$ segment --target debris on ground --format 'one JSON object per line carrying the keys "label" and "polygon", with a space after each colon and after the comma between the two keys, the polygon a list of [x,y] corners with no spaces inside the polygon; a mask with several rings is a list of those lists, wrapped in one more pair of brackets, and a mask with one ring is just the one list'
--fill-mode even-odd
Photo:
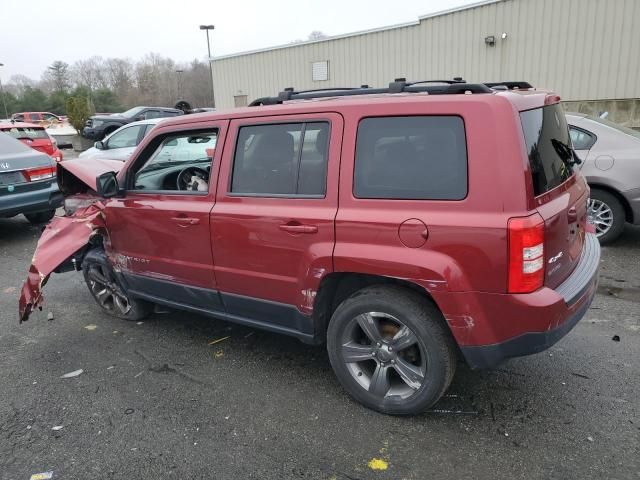
{"label": "debris on ground", "polygon": [[56,426],[52,427],[52,430],[55,431],[59,431],[63,429],[63,426],[61,425]]}
{"label": "debris on ground", "polygon": [[587,439],[589,442],[594,442],[594,438],[590,436],[588,436]]}
{"label": "debris on ground", "polygon": [[225,336],[227,337],[224,337],[210,341],[209,343],[208,341],[208,345],[213,345],[221,342],[226,340],[230,338],[230,336]]}
{"label": "debris on ground", "polygon": [[97,329],[97,325],[93,324],[88,324],[90,325],[86,325],[84,328],[90,331],[93,331]]}
{"label": "debris on ground", "polygon": [[129,415],[135,412],[136,411],[132,408],[127,408],[128,409],[125,409],[124,413],[126,414],[124,415]]}
{"label": "debris on ground", "polygon": [[219,350],[214,353],[214,358],[219,358],[223,356],[224,355],[223,350]]}
{"label": "debris on ground", "polygon": [[53,471],[47,471],[49,472],[44,472],[31,475],[30,480],[49,480],[53,478]]}
{"label": "debris on ground", "polygon": [[139,325],[143,325],[144,322],[140,321],[135,324]]}
{"label": "debris on ground", "polygon": [[47,315],[47,320],[50,321],[54,320],[54,316],[53,312],[49,311]]}
{"label": "debris on ground", "polygon": [[620,342],[620,337],[619,335],[615,335],[612,337],[612,341],[616,342]]}
{"label": "debris on ground", "polygon": [[582,378],[586,379],[590,379],[590,377],[586,376],[586,375],[574,372],[571,372],[572,375]]}
{"label": "debris on ground", "polygon": [[376,458],[372,458],[368,463],[368,467],[373,470],[387,470],[388,468],[388,462],[382,459]]}
{"label": "debris on ground", "polygon": [[71,378],[76,377],[83,373],[83,369],[79,369],[65,374],[60,377],[61,378]]}

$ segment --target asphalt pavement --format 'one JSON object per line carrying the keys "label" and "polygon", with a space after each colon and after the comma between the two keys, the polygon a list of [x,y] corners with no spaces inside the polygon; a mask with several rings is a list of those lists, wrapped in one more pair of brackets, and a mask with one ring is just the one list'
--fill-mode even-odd
{"label": "asphalt pavement", "polygon": [[0,480],[28,479],[33,474],[53,471],[53,479],[433,479],[437,478],[514,479],[640,479],[640,228],[628,227],[619,242],[603,249],[600,290],[588,314],[569,335],[545,353],[513,360],[492,371],[474,372],[461,365],[445,398],[430,412],[416,417],[391,417],[368,410],[348,398],[333,375],[324,347],[310,347],[293,339],[181,312],[155,314],[141,323],[128,323],[103,314],[90,296],[79,273],[53,275],[46,288],[44,311],[35,313],[27,323],[18,325],[18,297],[40,230],[19,217],[0,221]]}

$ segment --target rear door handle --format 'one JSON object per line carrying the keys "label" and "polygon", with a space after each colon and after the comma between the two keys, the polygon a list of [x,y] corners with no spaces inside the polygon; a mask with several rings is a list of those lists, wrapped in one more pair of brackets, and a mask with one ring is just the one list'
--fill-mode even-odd
{"label": "rear door handle", "polygon": [[576,221],[578,216],[576,207],[571,207],[567,212],[567,217],[568,223],[572,223]]}
{"label": "rear door handle", "polygon": [[318,227],[314,225],[292,224],[284,224],[279,226],[280,229],[289,233],[309,234],[313,234],[318,232]]}
{"label": "rear door handle", "polygon": [[196,225],[200,224],[200,219],[198,218],[189,217],[185,216],[180,216],[176,217],[172,217],[172,220],[182,227],[186,227],[192,225]]}

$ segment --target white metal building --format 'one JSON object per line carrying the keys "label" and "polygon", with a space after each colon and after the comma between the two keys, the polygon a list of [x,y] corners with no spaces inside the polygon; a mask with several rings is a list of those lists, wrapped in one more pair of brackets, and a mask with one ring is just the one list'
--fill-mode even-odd
{"label": "white metal building", "polygon": [[216,107],[243,106],[258,97],[273,95],[287,87],[302,89],[367,85],[384,86],[397,77],[405,77],[409,80],[448,79],[461,75],[469,82],[488,81],[525,80],[536,86],[549,88],[559,93],[569,108],[583,111],[608,110],[615,120],[633,126],[640,125],[640,0],[485,0],[471,5],[424,16],[414,22],[336,36],[321,40],[298,43],[212,58]]}

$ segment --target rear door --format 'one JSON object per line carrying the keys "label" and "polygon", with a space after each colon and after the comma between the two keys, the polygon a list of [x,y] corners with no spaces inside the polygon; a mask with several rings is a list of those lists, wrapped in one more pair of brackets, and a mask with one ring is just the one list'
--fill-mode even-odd
{"label": "rear door", "polygon": [[327,273],[333,270],[332,255],[335,240],[334,221],[337,209],[338,174],[343,123],[341,115],[333,113],[301,115],[232,120],[224,152],[216,203],[212,212],[211,225],[216,277],[228,312],[265,322],[280,323],[282,327],[305,330],[300,325],[289,325],[293,306],[303,313],[310,313],[319,281]]}
{"label": "rear door", "polygon": [[520,112],[529,162],[536,208],[545,221],[545,285],[554,288],[569,276],[577,264],[583,249],[587,214],[588,187],[584,178],[578,171],[574,160],[569,131],[562,107],[557,104]]}

